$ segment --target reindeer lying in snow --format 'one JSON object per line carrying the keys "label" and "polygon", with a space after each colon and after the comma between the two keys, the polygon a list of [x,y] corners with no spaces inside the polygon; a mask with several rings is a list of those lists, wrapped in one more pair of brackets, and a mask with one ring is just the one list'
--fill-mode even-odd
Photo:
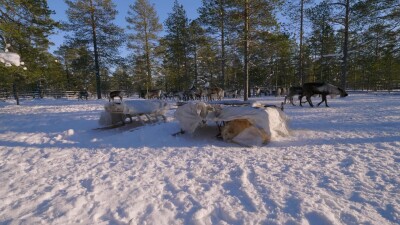
{"label": "reindeer lying in snow", "polygon": [[311,100],[311,96],[315,95],[316,94],[320,94],[322,97],[322,101],[317,104],[318,107],[322,102],[325,102],[326,107],[329,107],[327,103],[327,95],[340,95],[340,97],[345,97],[349,95],[342,89],[333,85],[325,83],[306,83],[302,85],[303,93],[299,98],[300,102],[300,106],[302,106],[302,104],[301,100],[303,96],[306,96],[306,98],[310,106],[313,107],[312,101]]}

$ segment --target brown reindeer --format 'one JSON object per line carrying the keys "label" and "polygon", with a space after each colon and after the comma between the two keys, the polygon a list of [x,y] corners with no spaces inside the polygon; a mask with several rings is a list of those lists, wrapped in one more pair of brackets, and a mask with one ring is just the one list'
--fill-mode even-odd
{"label": "brown reindeer", "polygon": [[[207,97],[209,101],[211,101],[215,99],[219,100],[223,100],[221,99],[224,98],[224,90],[221,88],[217,87],[214,87],[206,89],[207,91]],[[217,98],[213,98],[214,95]]]}
{"label": "brown reindeer", "polygon": [[340,95],[340,97],[345,97],[349,95],[342,89],[336,86],[326,83],[306,83],[302,85],[303,90],[303,94],[300,98],[300,106],[302,106],[301,97],[306,96],[307,101],[312,108],[313,104],[310,97],[316,94],[320,94],[322,97],[322,101],[317,104],[318,107],[322,102],[325,102],[326,107],[329,107],[327,103],[327,95]]}
{"label": "brown reindeer", "polygon": [[201,88],[197,88],[196,92],[195,96],[196,94],[196,99],[199,100],[203,100],[203,101],[207,100],[208,96],[207,88],[203,88],[199,87]]}
{"label": "brown reindeer", "polygon": [[119,97],[121,102],[122,102],[122,98],[123,99],[121,91],[111,91],[109,95],[109,103],[112,99],[113,102],[115,97]]}

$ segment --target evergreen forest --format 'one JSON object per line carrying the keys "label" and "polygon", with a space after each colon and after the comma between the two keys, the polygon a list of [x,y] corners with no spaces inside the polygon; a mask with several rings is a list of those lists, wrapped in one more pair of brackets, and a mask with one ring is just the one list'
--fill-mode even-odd
{"label": "evergreen forest", "polygon": [[[56,21],[51,17],[55,12],[50,9],[46,0],[0,0],[0,52],[14,52],[19,54],[25,68],[0,63],[0,93],[10,93],[17,88],[19,93],[33,93],[38,91],[46,93],[87,90],[96,98],[104,98],[111,90],[122,90],[129,95],[148,90],[161,89],[166,93],[187,90],[194,86],[201,87],[207,84],[213,87],[220,87],[226,90],[241,89],[247,93],[255,86],[271,90],[281,87],[299,86],[307,82],[327,82],[348,90],[389,90],[400,89],[400,2],[396,0],[236,0],[201,0],[197,18],[189,19],[182,4],[175,0],[166,20],[161,22],[154,5],[148,0],[132,0],[125,12],[116,11],[116,0],[64,0],[68,7],[66,21]],[[53,52],[48,51],[52,43],[48,36],[60,31],[65,32],[64,43]],[[124,14],[128,26],[123,27],[114,20],[118,14]]]}

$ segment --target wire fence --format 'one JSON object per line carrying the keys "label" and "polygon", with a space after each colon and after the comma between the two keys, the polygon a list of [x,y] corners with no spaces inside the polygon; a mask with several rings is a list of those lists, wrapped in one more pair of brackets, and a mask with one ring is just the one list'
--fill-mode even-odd
{"label": "wire fence", "polygon": [[[22,91],[18,93],[18,99],[30,99],[51,98],[58,99],[77,100],[81,99],[80,96],[80,91],[43,91],[42,93],[35,91]],[[363,90],[351,89],[345,90],[349,93],[360,93],[385,94],[383,93],[392,94],[400,94],[400,87],[399,89],[395,89],[383,90],[385,89],[377,90]],[[15,97],[13,92],[5,90],[0,90],[0,100],[4,101],[8,99],[14,99]],[[88,99],[97,99],[96,93],[92,93],[88,92]],[[271,93],[265,93],[259,95],[261,96],[276,96],[276,94],[273,90]],[[134,94],[126,95],[126,93],[124,97],[130,97],[135,96],[139,99],[139,94]],[[108,98],[108,93],[102,93],[103,98]],[[282,93],[280,96],[286,95],[286,93]],[[251,93],[250,97],[251,96],[255,97]],[[230,96],[225,96],[228,97]]]}
{"label": "wire fence", "polygon": [[[78,99],[79,95],[79,91],[45,91],[41,92],[35,91],[20,91],[22,92],[18,92],[18,97],[22,99],[27,99],[42,98],[47,97],[45,98],[65,99]],[[14,98],[14,93],[10,91],[6,91],[2,90],[4,91],[0,91],[0,99],[7,100],[5,99],[10,99]]]}
{"label": "wire fence", "polygon": [[[23,99],[34,99],[47,98],[62,99],[75,100],[82,99],[80,95],[81,91],[74,90],[66,91],[59,91],[44,90],[40,91],[18,91],[18,98]],[[0,90],[0,100],[14,99],[15,97],[13,92],[12,91],[4,90]],[[122,94],[124,98],[134,96],[138,96],[138,94],[135,95],[135,94],[131,92],[121,91]],[[97,94],[95,93],[87,92],[88,99],[97,99]],[[101,94],[103,98],[108,98],[109,96],[109,92],[105,92]]]}

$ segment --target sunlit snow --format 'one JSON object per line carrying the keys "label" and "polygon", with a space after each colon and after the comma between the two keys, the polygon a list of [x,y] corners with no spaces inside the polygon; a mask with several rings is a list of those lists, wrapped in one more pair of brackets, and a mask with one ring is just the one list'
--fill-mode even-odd
{"label": "sunlit snow", "polygon": [[[216,139],[218,128],[213,124],[199,129],[194,134],[172,135],[181,129],[173,116],[177,106],[172,105],[167,114],[167,122],[151,124],[139,128],[130,125],[113,129],[98,129],[98,120],[107,100],[90,100],[86,101],[53,99],[23,100],[17,106],[14,101],[0,102],[0,224],[200,224],[312,224],[400,224],[400,95],[383,93],[351,93],[347,98],[328,99],[330,107],[286,106],[285,112],[289,119],[290,135],[273,141],[262,147],[247,148]],[[284,97],[261,97],[260,102],[279,105]]]}

